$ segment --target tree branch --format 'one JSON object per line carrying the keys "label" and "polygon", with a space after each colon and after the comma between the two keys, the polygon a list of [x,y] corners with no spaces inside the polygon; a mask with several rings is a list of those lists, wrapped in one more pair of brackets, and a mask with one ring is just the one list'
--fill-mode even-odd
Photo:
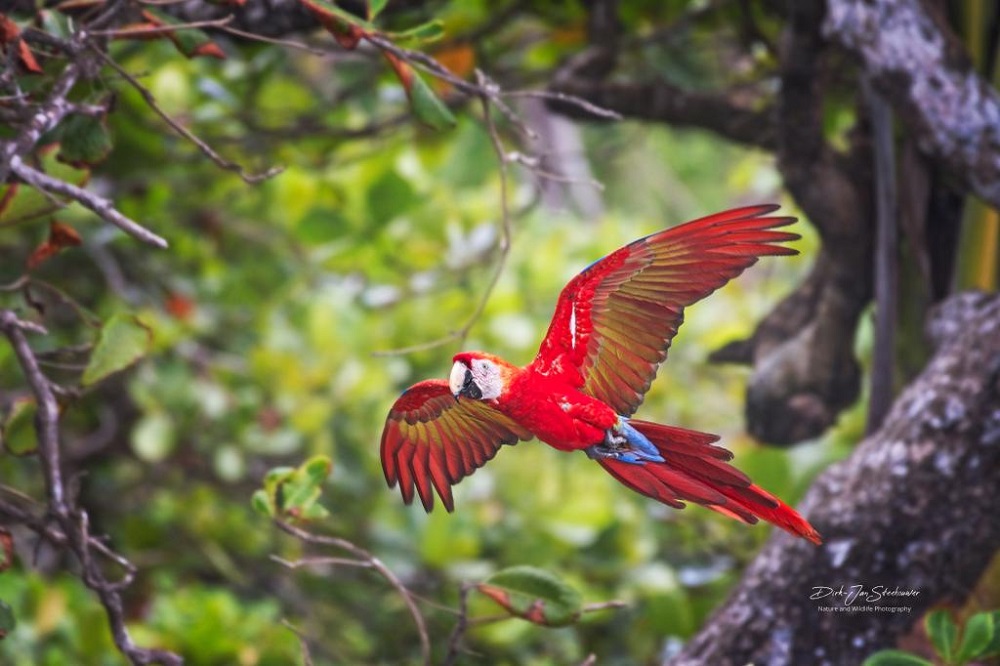
{"label": "tree branch", "polygon": [[[0,331],[9,341],[37,405],[35,427],[38,443],[38,453],[42,466],[48,502],[47,509],[54,517],[64,537],[64,542],[80,563],[82,580],[98,597],[106,612],[116,647],[135,664],[161,663],[170,666],[180,666],[182,659],[172,652],[137,647],[127,629],[122,600],[119,591],[131,582],[134,569],[130,563],[104,546],[97,547],[89,531],[89,522],[86,512],[76,507],[66,492],[61,463],[61,447],[59,433],[60,410],[52,385],[42,372],[37,359],[26,338],[25,331],[40,332],[37,326],[21,320],[11,310],[0,310]],[[113,559],[125,568],[125,575],[120,581],[108,581],[101,566],[93,557],[94,549]],[[2,513],[17,517],[17,508],[4,506]],[[51,533],[46,529],[43,534],[48,537]]]}
{"label": "tree branch", "polygon": [[136,239],[162,249],[169,247],[167,241],[119,212],[110,201],[91,192],[65,181],[54,178],[25,164],[19,155],[15,155],[10,162],[10,171],[23,182],[41,191],[66,197],[76,201],[102,218]]}
{"label": "tree branch", "polygon": [[970,190],[995,206],[1000,206],[1000,94],[985,80],[977,75],[957,38],[917,0],[828,0],[822,27],[823,35],[857,57],[877,88],[885,94],[903,122],[917,139],[920,148],[943,165]]}
{"label": "tree branch", "polygon": [[[776,534],[748,568],[734,592],[671,664],[830,664],[859,663],[875,650],[891,646],[933,605],[943,602],[962,603],[1000,545],[1000,526],[994,508],[1000,500],[1000,335],[1000,296],[968,293],[949,298],[934,312],[927,330],[938,346],[932,361],[898,398],[879,430],[860,443],[849,459],[828,469],[815,481],[800,508],[827,541],[820,549],[782,534]],[[910,609],[899,612],[824,612],[821,607],[844,606],[844,598],[810,599],[820,586],[837,589],[841,585],[916,591],[915,595],[856,602]]]}

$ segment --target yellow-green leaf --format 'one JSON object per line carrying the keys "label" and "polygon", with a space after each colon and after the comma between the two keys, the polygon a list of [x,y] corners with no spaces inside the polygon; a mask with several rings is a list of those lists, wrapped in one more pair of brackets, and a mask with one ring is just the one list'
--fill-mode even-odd
{"label": "yellow-green leaf", "polygon": [[151,330],[135,317],[127,314],[116,314],[107,321],[102,328],[96,345],[81,379],[83,386],[92,385],[115,373],[130,367],[148,353],[152,343]]}

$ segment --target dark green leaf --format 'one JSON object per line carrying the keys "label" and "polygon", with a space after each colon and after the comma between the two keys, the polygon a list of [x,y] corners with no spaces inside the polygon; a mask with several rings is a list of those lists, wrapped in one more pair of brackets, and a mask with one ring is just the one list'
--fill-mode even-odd
{"label": "dark green leaf", "polygon": [[499,571],[477,586],[478,590],[495,601],[513,615],[540,625],[551,626],[560,626],[572,623],[578,618],[582,608],[582,601],[578,592],[556,576],[546,571],[529,566],[518,566]]}
{"label": "dark green leaf", "polygon": [[116,314],[107,321],[102,328],[96,345],[80,382],[85,386],[94,384],[115,373],[131,366],[148,353],[152,342],[151,331],[135,317],[127,314]]}
{"label": "dark green leaf", "polygon": [[932,644],[939,655],[947,662],[951,660],[954,652],[957,635],[957,628],[948,611],[943,610],[937,610],[927,615],[925,622],[925,628]]}
{"label": "dark green leaf", "polygon": [[962,633],[962,639],[955,658],[956,662],[963,664],[979,656],[991,643],[994,633],[993,616],[989,613],[984,612],[973,615],[966,623]]}
{"label": "dark green leaf", "polygon": [[380,226],[400,215],[404,214],[417,203],[418,199],[416,192],[409,182],[393,170],[388,170],[373,183],[368,192],[367,201],[370,218],[373,223]]}
{"label": "dark green leaf", "polygon": [[420,121],[434,129],[445,129],[455,125],[456,121],[450,110],[433,91],[418,72],[413,71],[409,92],[409,96],[414,113]]}
{"label": "dark green leaf", "polygon": [[61,142],[57,158],[61,161],[77,167],[91,166],[104,160],[112,148],[112,143],[106,124],[105,119],[81,114],[72,114],[62,124]]}
{"label": "dark green leaf", "polygon": [[421,44],[437,41],[443,37],[445,33],[443,22],[435,19],[401,32],[387,33],[395,41],[406,41],[415,42]]}
{"label": "dark green leaf", "polygon": [[862,666],[933,666],[932,662],[913,654],[893,649],[882,650],[871,655],[863,662]]}

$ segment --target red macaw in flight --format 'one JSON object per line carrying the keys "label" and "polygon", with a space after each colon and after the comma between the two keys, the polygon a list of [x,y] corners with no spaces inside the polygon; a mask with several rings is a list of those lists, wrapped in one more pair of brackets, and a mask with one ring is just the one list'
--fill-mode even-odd
{"label": "red macaw in flight", "polygon": [[453,510],[452,486],[490,460],[502,446],[535,437],[561,451],[582,450],[625,486],[674,508],[684,508],[682,500],[694,502],[751,525],[761,518],[819,545],[821,536],[804,518],[728,463],[733,454],[715,444],[716,435],[630,418],[641,403],[683,319],[683,309],[712,293],[765,255],[793,255],[797,251],[778,244],[799,238],[797,234],[773,230],[793,223],[796,218],[770,216],[779,206],[759,205],[730,210],[666,229],[630,243],[586,268],[563,289],[552,321],[535,360],[521,368],[483,351],[455,354],[449,380],[431,379],[414,384],[398,398],[387,417],[381,441],[381,459],[388,486],[399,485],[405,503],[411,503],[416,492],[427,512],[433,508],[435,489],[448,512]]}

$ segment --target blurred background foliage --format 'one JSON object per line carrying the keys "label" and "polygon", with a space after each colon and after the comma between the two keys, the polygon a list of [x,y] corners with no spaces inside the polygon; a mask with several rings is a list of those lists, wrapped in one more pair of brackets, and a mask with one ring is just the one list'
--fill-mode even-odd
{"label": "blurred background foliage", "polygon": [[[468,643],[482,664],[568,663],[596,652],[603,664],[640,662],[669,652],[699,627],[770,531],[764,525],[750,528],[698,508],[675,512],[629,492],[587,459],[528,442],[508,450],[456,489],[457,512],[426,515],[384,487],[377,446],[387,408],[403,388],[422,378],[445,376],[459,340],[404,355],[392,350],[446,337],[470,318],[498,263],[502,220],[498,163],[478,107],[457,108],[455,127],[435,133],[410,120],[400,85],[382,61],[344,52],[320,57],[300,50],[222,40],[228,59],[182,59],[167,42],[116,43],[111,53],[149,88],[161,106],[230,158],[260,170],[282,164],[283,174],[255,186],[219,169],[155,120],[137,93],[109,73],[104,84],[118,96],[108,124],[115,149],[89,176],[92,188],[111,194],[123,211],[170,240],[167,252],[140,246],[74,205],[56,216],[77,229],[85,242],[45,262],[33,274],[59,291],[41,290],[52,348],[94,342],[90,315],[135,314],[153,332],[154,350],[139,366],[87,392],[65,415],[65,444],[94,527],[141,569],[127,597],[135,640],[181,651],[190,664],[274,664],[301,661],[299,642],[286,620],[307,638],[317,663],[392,663],[416,660],[418,638],[399,596],[369,571],[337,568],[289,573],[268,556],[298,557],[304,548],[253,511],[249,499],[269,468],[324,454],[335,463],[322,500],[331,515],[313,527],[355,541],[383,559],[422,598],[437,654],[453,626],[459,586],[507,566],[529,564],[558,572],[590,602],[621,598],[628,607],[587,615],[575,626],[551,630],[515,620],[473,628]],[[775,201],[786,203],[770,156],[724,144],[706,133],[630,123],[578,127],[583,162],[604,190],[584,184],[544,183],[563,197],[542,197],[536,175],[514,167],[509,184],[513,242],[499,281],[461,348],[486,349],[522,363],[532,359],[563,284],[590,262],[640,235],[736,204]],[[707,352],[752,332],[754,325],[806,270],[818,240],[800,223],[800,257],[766,261],[690,311],[666,365],[638,414],[645,418],[718,433],[754,480],[793,504],[817,471],[845,455],[864,427],[857,409],[820,441],[790,450],[761,449],[743,433],[744,369],[706,364]],[[101,608],[75,577],[57,573],[60,555],[23,539],[15,568],[0,575],[0,597],[14,609],[18,624],[0,644],[5,664],[119,664]],[[582,14],[570,4],[552,3],[464,52],[461,41],[443,56],[528,86],[583,39]],[[648,66],[689,83],[736,77],[708,30],[691,32],[681,53],[648,47]],[[30,200],[0,219],[0,285],[18,279],[26,256],[45,236],[51,216],[23,217]],[[437,2],[432,13],[452,36],[467,33],[490,18],[490,2]],[[627,3],[622,20],[638,35],[677,14],[685,3]],[[3,483],[41,497],[37,460],[5,453],[0,458]],[[14,391],[22,381],[9,347],[0,344],[0,390]],[[55,358],[45,368],[58,378],[79,377],[80,360]],[[570,192],[582,188],[601,205],[598,213],[581,214]],[[0,305],[24,307],[17,293],[1,292]],[[496,613],[496,607],[478,599],[472,615]],[[504,123],[501,135],[513,150],[517,133]]]}

